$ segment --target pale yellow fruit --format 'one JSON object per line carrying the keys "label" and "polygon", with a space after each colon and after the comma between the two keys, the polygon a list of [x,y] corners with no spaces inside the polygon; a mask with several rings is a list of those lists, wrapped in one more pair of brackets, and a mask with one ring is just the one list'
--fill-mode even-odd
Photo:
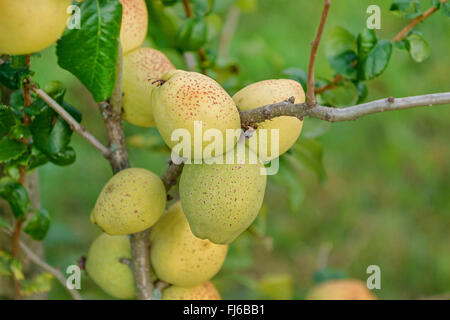
{"label": "pale yellow fruit", "polygon": [[[258,128],[248,142],[250,148],[257,153],[263,161],[267,161],[277,157],[288,151],[297,140],[302,130],[302,121],[295,117],[281,116],[258,124]],[[303,103],[305,100],[305,95],[301,84],[295,81],[286,79],[280,79],[276,80],[265,80],[251,84],[242,89],[233,96],[233,99],[240,110],[245,111],[286,100],[291,97],[295,97],[295,103]],[[279,151],[272,150],[272,129],[279,129]],[[262,133],[261,129],[267,129],[267,140]],[[257,141],[256,148],[251,144]],[[260,149],[258,143],[262,143]]]}
{"label": "pale yellow fruit", "polygon": [[[193,233],[197,237],[221,244],[230,243],[249,227],[256,217],[261,207],[265,191],[267,176],[263,173],[266,168],[258,161],[250,162],[251,154],[255,160],[257,156],[251,151],[246,149],[245,161],[232,161],[236,164],[227,164],[225,159],[222,164],[218,163],[208,164],[186,164],[182,172],[179,188],[182,206]],[[226,154],[213,159],[226,158]],[[228,152],[234,152],[236,148]]]}
{"label": "pale yellow fruit", "polygon": [[221,296],[215,287],[211,282],[208,281],[200,285],[193,287],[187,287],[171,286],[162,291],[162,300],[221,300]]}
{"label": "pale yellow fruit", "polygon": [[122,23],[120,32],[120,36],[122,47],[123,52],[126,53],[137,48],[141,46],[145,39],[147,33],[148,23],[148,14],[146,5],[145,0],[119,0],[122,4]]}
{"label": "pale yellow fruit", "polygon": [[160,217],[164,211],[166,200],[166,194],[164,186],[160,178],[153,173],[145,169],[131,168],[122,171],[113,176],[104,187],[91,214],[91,222],[96,224],[105,232],[111,235],[121,235],[130,234],[142,231],[152,226]]}
{"label": "pale yellow fruit", "polygon": [[370,292],[366,285],[363,281],[354,279],[339,279],[337,280],[331,280],[324,282],[313,288],[310,292],[307,297],[308,300],[377,300],[376,296]]}
{"label": "pale yellow fruit", "polygon": [[195,237],[192,233],[190,229],[181,207],[181,203],[177,202],[171,206],[152,229],[150,238],[151,244],[151,262],[154,270],[158,278],[171,284],[184,287],[190,287],[199,285],[211,279],[220,269],[226,257],[228,246],[215,244],[207,240],[202,240]]}
{"label": "pale yellow fruit", "polygon": [[71,4],[71,0],[4,0],[0,0],[0,54],[19,55],[29,54],[40,51],[46,48],[56,41],[64,31],[69,14],[66,11]]}
{"label": "pale yellow fruit", "polygon": [[[193,159],[195,149],[194,142],[194,121],[201,121],[201,129],[204,134],[207,129],[216,129],[225,139],[226,135],[226,129],[236,130],[240,130],[240,118],[239,113],[232,99],[222,87],[214,80],[204,75],[198,73],[175,70],[165,74],[162,78],[165,82],[158,87],[153,89],[152,96],[152,107],[156,125],[162,137],[168,146],[172,149],[179,141],[172,141],[171,136],[174,131],[178,129],[185,129],[190,134],[191,150],[190,154],[183,153],[178,155]],[[218,155],[233,147],[237,140],[228,146],[225,142],[222,149],[212,154]],[[198,143],[201,155],[195,157],[196,159],[202,158],[203,152],[208,143],[204,141],[202,149]]]}
{"label": "pale yellow fruit", "polygon": [[166,72],[175,69],[169,59],[161,52],[155,49],[147,48],[140,48],[130,52],[124,56],[123,63],[123,91],[124,95],[123,102],[123,119],[136,126],[149,127],[155,125],[152,112],[151,99],[151,91],[157,85],[153,82],[158,79]]}
{"label": "pale yellow fruit", "polygon": [[116,298],[123,299],[131,299],[135,297],[135,283],[133,273],[130,266],[120,261],[123,258],[131,261],[132,256],[130,242],[127,236],[112,236],[105,234],[101,234],[92,244],[89,250],[86,263],[86,271],[93,281],[107,293]]}

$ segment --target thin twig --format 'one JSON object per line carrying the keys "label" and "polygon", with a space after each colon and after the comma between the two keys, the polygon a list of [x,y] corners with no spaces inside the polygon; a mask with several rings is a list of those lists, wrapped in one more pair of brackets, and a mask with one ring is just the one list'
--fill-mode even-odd
{"label": "thin twig", "polygon": [[90,133],[79,123],[61,106],[54,100],[45,92],[33,85],[32,90],[57,113],[70,125],[71,129],[78,133],[82,137],[87,141],[95,148],[102,153],[105,158],[109,158],[111,153],[110,149],[105,146],[99,141]]}
{"label": "thin twig", "polygon": [[425,106],[430,106],[441,105],[450,103],[450,91],[443,93],[438,93],[416,96],[400,98],[391,97],[353,106],[342,108],[334,108],[322,106],[318,106],[311,108],[305,103],[299,104],[295,104],[289,101],[284,101],[279,103],[268,105],[248,111],[241,111],[240,113],[242,126],[247,126],[255,123],[262,122],[281,116],[291,116],[299,118],[306,117],[310,117],[332,122],[355,120],[363,116],[380,112],[406,109]]}
{"label": "thin twig", "polygon": [[[62,285],[70,293],[74,300],[82,300],[82,298],[78,291],[74,289],[69,289],[67,286],[67,280],[64,276],[62,272],[58,269],[48,264],[37,255],[22,241],[19,241],[19,245],[25,255],[34,263],[40,267],[54,276]],[[12,233],[6,229],[2,229],[7,235],[12,236]]]}
{"label": "thin twig", "polygon": [[329,90],[336,88],[338,84],[343,78],[343,76],[339,74],[337,74],[330,83],[320,87],[315,88],[315,94],[320,94]]}
{"label": "thin twig", "polygon": [[329,9],[331,5],[331,0],[324,0],[324,6],[318,30],[315,39],[312,44],[311,52],[310,57],[308,68],[307,96],[307,102],[308,106],[315,106],[316,102],[315,97],[315,83],[314,70],[316,57],[321,38],[328,13]]}
{"label": "thin twig", "polygon": [[[397,41],[401,41],[416,25],[420,23],[440,9],[432,5],[427,11],[426,11],[421,15],[411,20],[397,35],[392,38],[392,41],[396,42]],[[442,0],[440,1],[442,5],[448,1],[446,0]]]}
{"label": "thin twig", "polygon": [[181,1],[183,2],[184,9],[187,17],[192,17],[193,13],[191,8],[189,0],[185,0]]}

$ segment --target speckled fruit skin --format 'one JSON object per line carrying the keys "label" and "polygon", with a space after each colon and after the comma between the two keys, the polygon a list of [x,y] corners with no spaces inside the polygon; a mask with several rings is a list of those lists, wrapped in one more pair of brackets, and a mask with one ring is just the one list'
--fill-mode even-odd
{"label": "speckled fruit skin", "polygon": [[132,270],[129,265],[119,262],[121,258],[131,259],[132,255],[129,240],[127,236],[111,236],[103,233],[93,242],[89,250],[86,262],[86,270],[90,278],[107,293],[116,298],[123,299],[131,299],[135,298],[135,283]]}
{"label": "speckled fruit skin", "polygon": [[[191,148],[192,154],[194,149],[194,121],[202,121],[202,127],[203,133],[208,129],[212,128],[220,130],[224,138],[226,137],[226,129],[231,129],[235,130],[240,128],[240,120],[239,113],[233,100],[223,88],[214,80],[204,75],[198,73],[179,70],[176,70],[167,72],[162,78],[166,82],[152,91],[152,107],[156,125],[163,139],[170,148],[173,148],[178,142],[171,141],[172,132],[177,129],[186,129],[190,132],[191,138]],[[208,144],[208,142],[203,142],[203,151]],[[226,152],[224,143],[224,150],[222,153]]]}
{"label": "speckled fruit skin", "polygon": [[162,182],[158,176],[148,170],[136,168],[132,168],[121,171],[111,178],[102,190],[94,208],[91,214],[91,222],[96,224],[105,232],[111,235],[122,235],[136,233],[151,227],[160,217],[164,211],[166,200],[166,194],[164,186]]}
{"label": "speckled fruit skin", "polygon": [[[266,80],[254,83],[247,86],[236,93],[233,98],[237,106],[243,111],[248,111],[266,105],[283,101],[293,97],[295,98],[295,103],[303,103],[305,100],[305,95],[301,84],[295,81],[287,79],[280,79],[276,80]],[[260,154],[257,150],[253,150],[260,155],[262,161],[267,161],[277,157],[290,149],[297,140],[301,132],[303,123],[298,118],[285,116],[281,116],[264,122],[259,124],[256,131],[250,139],[257,139],[260,129],[267,129],[267,158]],[[271,129],[279,129],[279,152],[272,155],[270,151],[271,149]]]}
{"label": "speckled fruit skin", "polygon": [[63,32],[66,27],[66,22],[69,16],[66,12],[67,7],[72,4],[70,0],[42,0],[38,1],[34,0],[0,0],[0,54],[19,55],[29,54],[40,51],[49,46],[56,41]]}
{"label": "speckled fruit skin", "polygon": [[307,300],[377,300],[376,296],[372,294],[363,281],[354,279],[340,279],[338,280],[331,280],[324,282],[313,288],[307,296]]}
{"label": "speckled fruit skin", "polygon": [[162,300],[221,300],[221,297],[219,293],[212,283],[208,281],[198,286],[192,287],[186,287],[172,286],[165,289],[162,293]]}
{"label": "speckled fruit skin", "polygon": [[148,13],[145,0],[119,0],[122,4],[122,23],[120,33],[121,44],[123,52],[126,53],[141,46],[145,39],[148,27]]}
{"label": "speckled fruit skin", "polygon": [[202,240],[195,237],[190,230],[189,225],[183,213],[180,202],[179,201],[171,206],[152,229],[150,237],[151,245],[151,262],[154,270],[158,278],[171,284],[184,287],[190,287],[199,285],[206,281],[210,280],[220,269],[226,257],[228,246],[215,244],[207,240]]}
{"label": "speckled fruit skin", "polygon": [[152,89],[156,86],[153,82],[167,72],[175,69],[169,59],[161,52],[155,49],[147,48],[138,48],[125,55],[123,61],[123,91],[124,95],[123,102],[123,119],[132,124],[137,126],[148,127],[155,126],[152,110],[151,101],[151,95]]}
{"label": "speckled fruit skin", "polygon": [[179,188],[182,207],[194,235],[202,239],[208,239],[214,243],[223,244],[230,243],[249,227],[256,217],[261,207],[265,191],[267,176],[260,173],[264,167],[261,163],[249,164],[249,156],[244,163],[228,164],[188,164],[183,167]]}

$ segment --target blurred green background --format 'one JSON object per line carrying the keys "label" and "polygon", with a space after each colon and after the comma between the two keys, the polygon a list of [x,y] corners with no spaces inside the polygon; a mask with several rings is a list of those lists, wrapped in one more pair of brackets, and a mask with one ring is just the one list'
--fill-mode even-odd
{"label": "blurred green background", "polygon": [[[296,175],[299,206],[294,210],[289,209],[288,188],[271,177],[267,188],[264,207],[254,227],[233,243],[223,269],[214,279],[224,299],[291,298],[302,299],[314,284],[314,274],[321,266],[349,277],[366,280],[366,267],[375,264],[381,267],[381,290],[374,290],[377,296],[384,299],[418,298],[438,295],[450,291],[450,109],[448,105],[372,115],[356,121],[325,126],[307,118],[304,123],[304,135],[325,128],[327,132],[316,139],[323,145],[323,159],[328,178],[321,184],[311,170],[303,169]],[[314,37],[322,7],[322,1],[293,0],[240,1],[242,10],[229,55],[239,66],[239,74],[224,84],[231,93],[249,83],[265,79],[283,77],[283,70],[294,67],[306,70],[309,57],[310,44]],[[87,253],[90,243],[101,231],[89,222],[89,214],[102,187],[111,176],[109,164],[85,141],[75,134],[73,145],[78,154],[76,163],[66,168],[48,164],[39,170],[43,207],[50,211],[53,222],[45,243],[47,261],[63,270]],[[368,83],[370,100],[392,96],[397,97],[449,91],[450,43],[448,35],[450,20],[438,12],[419,27],[431,46],[431,58],[420,64],[414,63],[405,51],[394,50],[390,65],[383,75]],[[32,58],[32,69],[36,71],[35,79],[42,85],[57,78],[68,86],[68,101],[80,109],[84,115],[83,125],[106,143],[105,131],[99,111],[89,94],[74,77],[57,67],[54,46]],[[338,24],[356,34],[364,28],[367,17],[366,8],[375,1],[333,0],[325,32]],[[155,148],[129,148],[131,166],[147,168],[161,175],[167,166],[168,155]],[[381,29],[376,32],[381,37],[392,38],[408,21],[389,12],[390,0],[376,1],[381,8]],[[84,273],[81,294],[88,299],[108,298]],[[211,19],[219,29],[233,0],[217,0],[218,5]],[[326,60],[322,46],[318,53],[316,72],[318,77],[333,78],[333,73]],[[151,140],[157,135],[156,130],[138,128],[126,125],[127,136],[139,135]],[[49,298],[65,299],[70,297],[56,281]],[[163,49],[178,67],[185,68],[183,60],[175,51]],[[218,34],[211,31],[211,49],[216,46]],[[423,7],[429,8],[431,1],[422,1]]]}

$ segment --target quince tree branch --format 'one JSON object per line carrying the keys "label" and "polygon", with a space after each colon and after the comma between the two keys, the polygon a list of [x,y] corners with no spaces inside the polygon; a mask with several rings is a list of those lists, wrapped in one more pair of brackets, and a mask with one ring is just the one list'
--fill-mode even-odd
{"label": "quince tree branch", "polygon": [[[116,85],[110,100],[100,103],[99,106],[104,119],[110,146],[111,153],[108,159],[113,170],[114,174],[130,167],[126,145],[121,115],[122,115],[122,102],[123,98],[122,85],[122,76],[123,54],[122,49],[119,44],[119,55],[117,67],[117,74]],[[149,234],[150,228],[141,232],[135,233],[130,235],[130,240],[132,255],[132,265],[136,286],[138,299],[143,300],[151,300],[153,292],[153,283],[151,279],[150,254]]]}
{"label": "quince tree branch", "polygon": [[437,105],[450,104],[450,92],[423,95],[400,98],[391,97],[357,105],[343,108],[335,108],[323,106],[318,106],[311,108],[305,103],[295,104],[293,98],[286,101],[281,102],[264,106],[248,111],[241,111],[240,113],[242,126],[244,127],[280,116],[290,116],[299,118],[310,117],[332,122],[356,120],[361,117],[371,114],[387,111],[401,110],[406,109],[425,106],[433,106]]}

